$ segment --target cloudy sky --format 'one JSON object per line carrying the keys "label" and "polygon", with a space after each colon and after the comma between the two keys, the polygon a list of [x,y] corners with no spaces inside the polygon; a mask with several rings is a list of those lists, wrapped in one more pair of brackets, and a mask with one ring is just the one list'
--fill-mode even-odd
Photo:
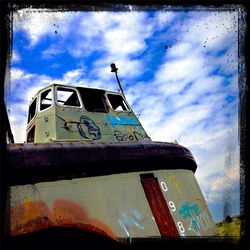
{"label": "cloudy sky", "polygon": [[10,83],[5,86],[5,99],[15,140],[15,142],[24,142],[28,103],[38,90],[50,84],[55,83],[103,88],[118,91],[118,86],[109,65],[114,62],[119,69],[118,73],[126,96],[135,113],[140,114],[140,121],[153,141],[175,141],[190,149],[199,165],[195,174],[215,220],[220,221],[226,213],[233,215],[240,213],[239,202],[239,155],[238,122],[238,11],[196,10],[155,10],[139,11],[130,6],[123,12],[58,12],[46,10],[23,9],[13,14],[13,50],[11,58]]}

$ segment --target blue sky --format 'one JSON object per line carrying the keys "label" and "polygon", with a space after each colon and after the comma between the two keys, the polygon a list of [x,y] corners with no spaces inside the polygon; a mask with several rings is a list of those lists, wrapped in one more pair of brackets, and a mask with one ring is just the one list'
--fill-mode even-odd
{"label": "blue sky", "polygon": [[53,12],[46,10],[24,9],[14,13],[13,28],[13,51],[11,59],[10,84],[5,86],[5,99],[14,136],[16,142],[24,142],[28,103],[38,90],[50,84],[55,83],[103,88],[110,90],[118,90],[118,86],[109,66],[113,62],[119,68],[118,73],[127,98],[135,113],[140,114],[140,121],[151,138],[155,141],[176,141],[191,150],[198,164],[198,168],[195,174],[210,209],[216,221],[223,219],[225,203],[231,215],[239,214],[239,154],[238,121],[238,11],[177,10],[173,11],[135,11],[131,5],[126,12]]}

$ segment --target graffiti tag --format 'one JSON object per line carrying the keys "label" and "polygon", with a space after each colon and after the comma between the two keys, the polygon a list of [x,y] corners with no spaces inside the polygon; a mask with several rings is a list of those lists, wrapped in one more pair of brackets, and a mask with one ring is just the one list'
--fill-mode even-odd
{"label": "graffiti tag", "polygon": [[94,122],[93,120],[86,116],[82,116],[81,115],[79,124],[77,124],[77,127],[80,135],[86,139],[88,139],[97,140],[101,138],[101,134],[100,129]]}
{"label": "graffiti tag", "polygon": [[117,141],[137,141],[142,140],[144,139],[143,135],[137,132],[133,132],[133,134],[124,134],[121,132],[117,130],[114,131],[114,136]]}
{"label": "graffiti tag", "polygon": [[190,218],[189,229],[187,230],[192,231],[198,235],[200,235],[199,229],[200,230],[201,228],[204,232],[205,231],[213,227],[214,227],[214,223],[210,217],[206,212],[203,212],[201,213],[197,204],[190,204],[189,202],[185,202],[182,206],[180,210],[179,209],[179,214],[181,214],[183,219],[185,219]]}
{"label": "graffiti tag", "polygon": [[200,214],[199,209],[197,204],[190,204],[189,202],[185,202],[182,206],[180,210],[179,209],[179,214],[181,214],[183,219],[185,219],[189,217],[193,217],[193,215],[198,215]]}
{"label": "graffiti tag", "polygon": [[190,231],[192,228],[193,227],[196,233],[197,231],[198,233],[199,227],[197,223],[197,219],[196,221],[195,216],[198,216],[200,213],[199,208],[197,204],[190,204],[189,202],[185,202],[182,206],[180,210],[179,209],[179,214],[181,214],[183,219],[190,218],[191,218],[191,222],[189,228]]}
{"label": "graffiti tag", "polygon": [[166,178],[168,179],[171,186],[175,188],[176,188],[176,189],[180,195],[181,193],[182,185],[181,181],[176,178],[175,176],[171,175]]}
{"label": "graffiti tag", "polygon": [[139,125],[139,123],[136,117],[134,116],[127,116],[129,117],[123,116],[118,116],[110,115],[106,115],[106,119],[108,120],[110,125],[113,127],[117,125],[121,125],[125,127],[128,125]]}

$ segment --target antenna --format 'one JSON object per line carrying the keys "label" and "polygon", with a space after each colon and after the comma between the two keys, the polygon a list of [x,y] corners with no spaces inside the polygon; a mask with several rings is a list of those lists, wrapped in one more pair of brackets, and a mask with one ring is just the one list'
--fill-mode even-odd
{"label": "antenna", "polygon": [[126,99],[125,96],[125,95],[122,88],[121,84],[119,80],[117,72],[118,71],[118,67],[117,69],[116,66],[113,62],[110,66],[111,68],[111,72],[114,72],[116,77],[116,79],[118,83],[120,89],[125,99]]}

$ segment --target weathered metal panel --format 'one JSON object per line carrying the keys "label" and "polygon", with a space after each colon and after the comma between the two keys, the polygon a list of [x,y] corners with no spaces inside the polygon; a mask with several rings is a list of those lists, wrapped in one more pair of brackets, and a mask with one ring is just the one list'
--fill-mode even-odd
{"label": "weathered metal panel", "polygon": [[36,126],[35,133],[35,141],[37,141],[45,143],[51,142],[51,138],[56,138],[56,116],[54,115],[55,111],[54,107],[52,107],[52,108],[43,112],[43,116],[38,115],[38,118],[36,119],[35,126]]}
{"label": "weathered metal panel", "polygon": [[216,226],[209,212],[203,196],[192,172],[188,170],[157,170],[149,172],[140,172],[117,174],[106,176],[73,179],[50,182],[45,182],[27,185],[12,186],[10,194],[10,206],[11,210],[10,215],[10,232],[12,236],[18,235],[54,226],[71,227],[76,227],[83,230],[88,230],[103,234],[113,239],[118,240],[126,238],[132,239],[136,237],[160,237],[161,235],[152,213],[141,182],[140,174],[153,173],[157,178],[166,202],[174,222],[181,236],[208,236],[216,234]]}
{"label": "weathered metal panel", "polygon": [[[57,110],[56,131],[57,136],[56,139],[70,139],[74,140],[76,139],[98,141],[100,142],[105,141],[139,141],[150,140],[150,139],[143,128],[138,119],[132,112],[120,112],[120,113],[109,111],[109,113],[103,113],[89,112],[83,109],[68,107],[63,107],[57,106],[56,109]],[[64,126],[64,125],[66,120],[68,125]]]}

